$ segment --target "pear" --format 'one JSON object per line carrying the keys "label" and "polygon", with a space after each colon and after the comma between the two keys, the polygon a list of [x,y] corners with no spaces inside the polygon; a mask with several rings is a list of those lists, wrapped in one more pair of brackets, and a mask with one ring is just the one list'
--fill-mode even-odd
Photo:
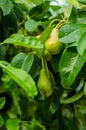
{"label": "pear", "polygon": [[50,36],[46,42],[45,43],[45,47],[52,55],[59,54],[61,52],[62,48],[62,43],[59,41],[58,36],[58,29],[57,28],[53,28],[51,32]]}
{"label": "pear", "polygon": [[41,69],[40,74],[37,85],[39,90],[41,94],[42,95],[46,97],[50,96],[52,93],[53,92],[52,85],[49,78],[48,77],[45,69],[43,69],[45,68]]}

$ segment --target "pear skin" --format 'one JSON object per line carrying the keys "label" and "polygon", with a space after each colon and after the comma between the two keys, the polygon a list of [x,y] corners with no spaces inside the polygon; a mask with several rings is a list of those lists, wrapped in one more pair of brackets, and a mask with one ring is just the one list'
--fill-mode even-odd
{"label": "pear skin", "polygon": [[52,55],[57,54],[59,54],[61,52],[62,48],[62,43],[59,41],[58,36],[58,29],[57,28],[53,28],[51,32],[50,37],[48,39],[45,43],[45,47]]}
{"label": "pear skin", "polygon": [[53,91],[52,89],[52,85],[46,73],[45,69],[42,69],[40,72],[40,74],[37,85],[39,90],[41,94],[47,97],[51,95]]}

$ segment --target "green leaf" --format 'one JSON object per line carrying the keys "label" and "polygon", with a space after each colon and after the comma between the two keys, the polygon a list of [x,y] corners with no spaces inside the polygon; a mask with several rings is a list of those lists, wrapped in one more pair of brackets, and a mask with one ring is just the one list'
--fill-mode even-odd
{"label": "green leaf", "polygon": [[64,14],[65,18],[69,18],[71,14],[72,9],[72,5],[70,5],[64,8]]}
{"label": "green leaf", "polygon": [[30,0],[14,0],[15,3],[19,3],[20,4],[28,11],[30,11],[32,7],[33,8],[34,7],[34,3]]}
{"label": "green leaf", "polygon": [[78,43],[77,49],[79,54],[82,55],[83,55],[86,50],[86,32],[84,32],[81,37]]}
{"label": "green leaf", "polygon": [[4,120],[2,116],[0,114],[0,126],[1,128],[4,124]]}
{"label": "green leaf", "polygon": [[38,21],[45,19],[46,19],[50,16],[49,11],[50,1],[45,1],[47,2],[43,2],[42,4],[35,6],[30,10],[29,15],[32,19],[34,19]]}
{"label": "green leaf", "polygon": [[31,76],[24,71],[25,70],[18,69],[14,67],[13,68],[10,64],[7,66],[3,66],[3,68],[10,77],[16,82],[21,86],[19,87],[22,87],[24,89],[28,96],[32,97],[32,98],[37,95],[37,89],[34,81]]}
{"label": "green leaf", "polygon": [[40,40],[35,37],[28,37],[30,36],[27,37],[22,34],[14,34],[9,37],[10,38],[4,39],[6,40],[2,43],[11,44],[12,44],[16,46],[22,46],[28,48],[41,49],[44,47]]}
{"label": "green leaf", "polygon": [[76,0],[67,0],[66,2],[70,5],[75,6],[77,8],[81,8],[81,7],[80,3]]}
{"label": "green leaf", "polygon": [[19,130],[19,126],[20,120],[16,118],[11,118],[7,120],[6,123],[7,130]]}
{"label": "green leaf", "polygon": [[32,126],[32,125],[27,123],[23,123],[22,126],[22,130],[34,130],[34,126]]}
{"label": "green leaf", "polygon": [[19,102],[20,98],[17,90],[16,91],[12,91],[12,94],[14,105],[16,108],[18,114],[21,115],[22,113]]}
{"label": "green leaf", "polygon": [[0,59],[4,59],[6,55],[6,47],[3,45],[1,45],[0,48]]}
{"label": "green leaf", "polygon": [[1,97],[0,100],[0,110],[3,108],[6,102],[5,97]]}
{"label": "green leaf", "polygon": [[76,30],[78,29],[82,29],[86,28],[86,24],[72,23],[68,23],[64,25],[63,25],[59,31],[59,37],[63,37],[69,34],[70,33],[71,33]]}
{"label": "green leaf", "polygon": [[86,31],[86,28],[80,28],[82,29],[78,29],[72,32],[65,36],[61,38],[60,37],[60,41],[67,44],[78,41],[83,33]]}
{"label": "green leaf", "polygon": [[21,67],[24,71],[29,72],[29,70],[30,70],[32,65],[34,61],[34,57],[32,53],[28,53],[25,58],[23,62],[22,67]]}
{"label": "green leaf", "polygon": [[85,82],[84,89],[84,93],[86,96],[86,84]]}
{"label": "green leaf", "polygon": [[76,20],[78,20],[75,22],[79,23],[81,23],[85,24],[86,22],[86,11],[79,11],[79,14]]}
{"label": "green leaf", "polygon": [[14,30],[12,31],[16,33],[18,30],[17,15],[13,12],[11,12],[11,13],[5,16],[3,20],[4,20],[7,26],[10,26],[8,27]]}
{"label": "green leaf", "polygon": [[3,13],[4,16],[8,14],[12,11],[13,7],[13,5],[11,1],[9,0],[0,0],[0,8],[2,9]]}
{"label": "green leaf", "polygon": [[38,0],[40,1],[36,0],[31,0],[34,4],[39,5],[43,3],[44,2],[46,1],[44,0]]}
{"label": "green leaf", "polygon": [[7,92],[13,90],[14,87],[15,89],[16,84],[12,78],[10,77],[8,76],[10,75],[4,74],[1,79],[3,81],[3,85],[5,89]]}
{"label": "green leaf", "polygon": [[28,32],[32,32],[38,29],[37,27],[40,25],[40,22],[33,20],[29,20],[25,22],[25,27]]}
{"label": "green leaf", "polygon": [[81,91],[78,93],[77,93],[71,97],[65,99],[61,99],[60,102],[66,104],[74,102],[80,99],[84,94],[83,90]]}
{"label": "green leaf", "polygon": [[28,53],[27,55],[24,53],[22,52],[18,54],[14,57],[13,58],[11,62],[11,65],[16,66],[14,67],[20,68],[27,72],[29,72],[30,69],[33,63],[34,59],[34,57],[32,53]]}
{"label": "green leaf", "polygon": [[52,27],[47,27],[42,33],[40,37],[40,40],[43,42],[41,43],[45,43],[45,41],[49,38],[50,34],[51,31],[53,27],[51,26]]}
{"label": "green leaf", "polygon": [[86,126],[85,116],[84,116],[83,112],[79,109],[76,108],[75,111],[75,116],[78,122],[78,124],[79,130],[85,130]]}
{"label": "green leaf", "polygon": [[26,54],[22,52],[20,53],[19,53],[15,56],[13,58],[11,62],[11,66],[12,65],[18,68],[21,68],[22,65],[26,56]]}
{"label": "green leaf", "polygon": [[86,0],[78,0],[80,3],[81,1],[81,3],[86,5]]}
{"label": "green leaf", "polygon": [[81,56],[75,51],[74,53],[73,48],[74,50],[73,46],[72,48],[65,49],[62,55],[59,66],[60,68],[61,83],[63,87],[68,88],[70,88],[73,83],[75,80],[77,76],[84,64],[86,60],[86,53],[82,56]]}

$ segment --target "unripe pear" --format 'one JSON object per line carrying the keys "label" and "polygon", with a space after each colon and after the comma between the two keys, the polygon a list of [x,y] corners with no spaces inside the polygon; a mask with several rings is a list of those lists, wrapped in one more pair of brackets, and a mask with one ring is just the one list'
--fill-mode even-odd
{"label": "unripe pear", "polygon": [[47,97],[51,95],[53,91],[51,82],[50,81],[45,70],[46,69],[42,69],[40,72],[40,75],[38,81],[38,85],[37,83],[38,87],[38,88],[40,92],[42,95]]}
{"label": "unripe pear", "polygon": [[53,55],[60,53],[62,49],[62,43],[59,41],[58,36],[58,29],[57,28],[53,28],[50,35],[49,39],[45,42],[45,48]]}

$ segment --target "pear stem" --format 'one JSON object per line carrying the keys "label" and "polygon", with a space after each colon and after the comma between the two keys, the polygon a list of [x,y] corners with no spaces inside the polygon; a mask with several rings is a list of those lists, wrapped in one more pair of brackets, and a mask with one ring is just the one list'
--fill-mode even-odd
{"label": "pear stem", "polygon": [[55,19],[51,21],[49,25],[49,28],[54,22],[58,21],[61,21],[61,19]]}
{"label": "pear stem", "polygon": [[58,23],[56,27],[58,29],[64,24],[66,23],[66,20],[64,19]]}
{"label": "pear stem", "polygon": [[42,68],[45,69],[44,61],[42,57],[41,61],[42,59]]}
{"label": "pear stem", "polygon": [[58,19],[54,19],[54,21],[53,19],[49,25],[49,28],[54,22],[59,21],[59,22],[56,27],[58,29],[64,24],[67,22],[67,19],[62,19],[64,20]]}
{"label": "pear stem", "polygon": [[43,57],[42,59],[42,68],[45,69],[48,76],[49,78],[49,70],[45,59]]}
{"label": "pear stem", "polygon": [[50,76],[48,67],[45,59],[45,66],[48,77]]}

